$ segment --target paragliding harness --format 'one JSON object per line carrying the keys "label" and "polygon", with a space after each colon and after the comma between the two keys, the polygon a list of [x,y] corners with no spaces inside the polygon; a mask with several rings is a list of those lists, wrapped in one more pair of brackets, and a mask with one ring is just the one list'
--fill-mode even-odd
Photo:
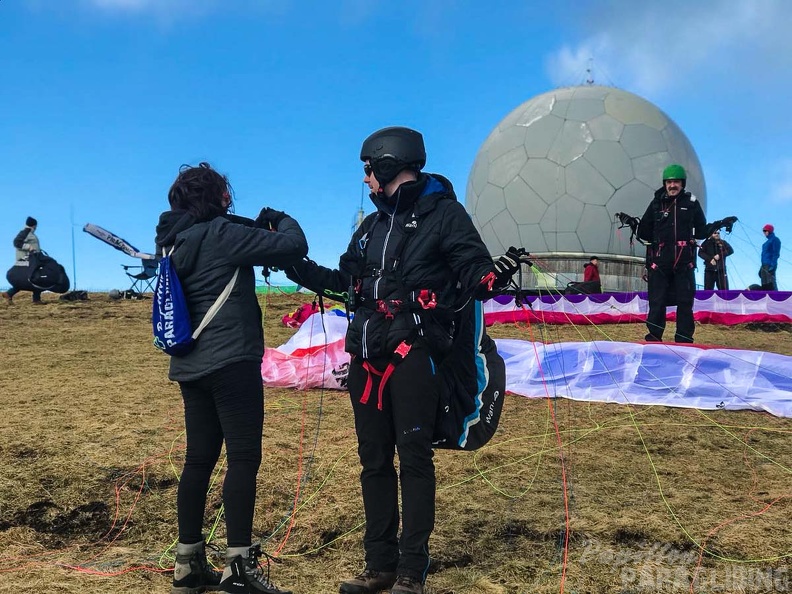
{"label": "paragliding harness", "polygon": [[152,311],[153,341],[155,347],[172,356],[185,356],[193,350],[198,336],[214,317],[227,300],[236,282],[239,271],[238,267],[229,282],[205,315],[198,327],[193,332],[188,306],[177,274],[172,262],[171,257],[175,248],[173,247],[164,256],[160,262],[160,270],[154,294]]}
{"label": "paragliding harness", "polygon": [[[424,336],[423,317],[424,313],[446,314],[453,326],[453,340],[449,352],[444,353],[437,370],[440,389],[440,404],[432,443],[437,449],[474,450],[486,444],[497,429],[502,408],[506,382],[504,361],[498,352],[494,341],[486,334],[481,303],[471,298],[460,309],[452,309],[437,302],[437,294],[430,288],[408,291],[404,285],[399,264],[406,245],[418,228],[419,219],[414,214],[407,223],[388,269],[366,269],[365,258],[368,240],[368,231],[358,240],[360,272],[348,292],[347,306],[349,313],[364,307],[383,314],[391,322],[398,313],[412,313],[416,325],[394,350],[385,369],[380,371],[364,359],[363,367],[369,374],[360,403],[367,404],[373,389],[373,376],[379,376],[377,406],[381,411],[384,388],[398,365],[405,359],[420,336]],[[360,296],[363,276],[393,276],[402,287],[402,299],[368,301]],[[380,218],[379,213],[373,220],[369,232]]]}
{"label": "paragliding harness", "polygon": [[[629,239],[629,243],[632,247],[637,236],[638,227],[640,223],[640,218],[628,215],[627,213],[619,212],[615,214],[615,218],[619,221],[620,225],[618,229],[629,227],[631,231],[631,234]],[[645,243],[639,239],[638,239],[640,243]]]}

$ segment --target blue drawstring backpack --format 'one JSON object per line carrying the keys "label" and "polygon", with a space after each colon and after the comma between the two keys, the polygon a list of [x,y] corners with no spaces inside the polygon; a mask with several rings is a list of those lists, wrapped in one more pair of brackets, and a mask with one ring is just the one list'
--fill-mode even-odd
{"label": "blue drawstring backpack", "polygon": [[216,314],[228,298],[238,276],[239,268],[236,269],[231,279],[215,302],[209,309],[198,327],[193,332],[189,309],[179,279],[171,259],[174,247],[160,261],[159,272],[154,295],[152,312],[153,340],[154,346],[172,356],[185,356],[191,352],[200,333]]}

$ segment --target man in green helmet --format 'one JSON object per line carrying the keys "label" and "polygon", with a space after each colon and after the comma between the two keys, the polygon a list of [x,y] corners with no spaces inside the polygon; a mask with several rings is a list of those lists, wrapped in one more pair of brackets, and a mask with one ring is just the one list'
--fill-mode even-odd
{"label": "man in green helmet", "polygon": [[681,343],[692,343],[695,326],[693,316],[693,306],[695,291],[696,239],[703,239],[707,237],[706,217],[700,204],[694,195],[685,190],[687,174],[681,165],[673,164],[666,167],[663,172],[663,187],[657,190],[638,227],[637,237],[648,244],[647,252],[648,294],[649,309],[646,322],[648,330],[646,341],[662,341],[666,323],[666,306],[677,303],[677,322],[675,341]]}

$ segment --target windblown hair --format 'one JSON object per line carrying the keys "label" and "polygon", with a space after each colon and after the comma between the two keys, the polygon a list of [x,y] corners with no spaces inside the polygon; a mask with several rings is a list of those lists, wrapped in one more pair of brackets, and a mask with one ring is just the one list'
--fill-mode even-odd
{"label": "windblown hair", "polygon": [[[182,165],[179,170],[179,174],[169,190],[168,200],[172,210],[183,210],[188,212],[199,221],[207,221],[223,215],[233,208],[233,191],[227,177],[214,170],[209,163],[201,162],[198,166]],[[228,206],[223,205],[224,200],[228,200]]]}

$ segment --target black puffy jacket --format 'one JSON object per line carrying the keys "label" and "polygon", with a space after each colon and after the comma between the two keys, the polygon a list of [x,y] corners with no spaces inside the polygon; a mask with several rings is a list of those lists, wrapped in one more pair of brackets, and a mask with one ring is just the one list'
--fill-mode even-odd
{"label": "black puffy jacket", "polygon": [[239,267],[238,277],[228,299],[197,340],[194,350],[182,357],[171,357],[169,379],[177,381],[196,380],[232,363],[243,361],[262,361],[264,346],[261,313],[255,291],[254,266],[288,266],[304,257],[309,250],[302,229],[292,218],[286,217],[279,223],[277,232],[253,227],[253,221],[232,215],[220,216],[210,221],[198,222],[188,213],[181,211],[168,211],[161,214],[157,228],[156,244],[159,254],[166,248],[174,247],[172,261],[186,298],[193,329],[197,327]]}
{"label": "black puffy jacket", "polygon": [[[378,210],[367,217],[353,235],[346,252],[340,258],[338,269],[332,270],[306,260],[286,272],[290,279],[320,294],[345,293],[354,295],[350,304],[355,313],[347,333],[345,348],[347,352],[368,359],[392,355],[396,347],[419,326],[423,337],[435,352],[442,353],[451,345],[453,311],[475,295],[483,277],[494,270],[493,261],[469,215],[457,200],[450,182],[437,174],[420,174],[418,181],[402,184],[387,204],[383,198],[371,195]],[[417,299],[423,289],[436,295],[436,307],[424,309]],[[377,310],[384,305],[389,312]]]}
{"label": "black puffy jacket", "polygon": [[[698,253],[705,263],[705,270],[716,271],[725,269],[725,259],[734,253],[732,246],[724,240],[714,240],[708,237],[700,247]],[[719,256],[714,265],[711,262],[716,254]]]}
{"label": "black puffy jacket", "polygon": [[648,251],[648,262],[666,268],[688,267],[696,263],[696,239],[703,239],[708,236],[706,218],[700,203],[690,192],[683,191],[675,198],[669,197],[664,188],[659,188],[656,192],[641,220],[636,234],[639,239],[650,244]]}

